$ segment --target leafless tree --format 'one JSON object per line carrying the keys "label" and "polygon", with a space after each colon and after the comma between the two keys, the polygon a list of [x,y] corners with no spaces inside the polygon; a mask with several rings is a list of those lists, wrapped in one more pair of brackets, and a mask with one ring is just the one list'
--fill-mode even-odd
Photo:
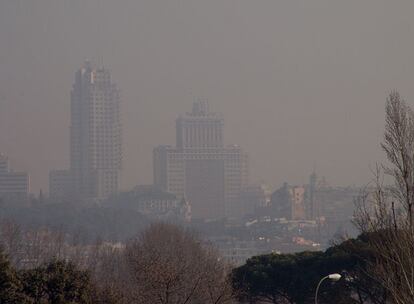
{"label": "leafless tree", "polygon": [[388,98],[386,108],[386,124],[385,128],[384,141],[381,146],[386,153],[390,165],[385,168],[385,173],[391,176],[394,181],[394,187],[390,188],[392,196],[395,200],[404,210],[407,219],[402,224],[413,231],[413,215],[414,193],[414,115],[411,109],[397,92],[392,92]]}
{"label": "leafless tree", "polygon": [[212,250],[208,250],[192,233],[173,225],[167,224],[154,224],[138,238],[127,244],[125,254],[127,264],[133,284],[131,290],[135,290],[132,295],[134,303],[184,304],[191,303],[210,303],[219,304],[230,303],[232,297],[226,269],[216,253]]}
{"label": "leafless tree", "polygon": [[46,228],[34,229],[26,230],[23,235],[24,262],[22,267],[35,267],[43,264],[55,258],[58,259],[71,259],[71,255],[72,249],[67,242],[67,237],[63,231],[59,230],[53,231]]}
{"label": "leafless tree", "polygon": [[[412,110],[396,91],[389,95],[386,105],[386,122],[384,140],[381,146],[385,152],[389,163],[384,166],[376,168],[375,175],[374,190],[362,198],[356,216],[356,222],[361,231],[370,235],[369,240],[372,250],[375,254],[375,260],[371,264],[369,274],[385,288],[389,294],[392,303],[401,304],[412,303],[414,298],[414,229],[413,225],[414,183],[414,115]],[[384,176],[392,179],[394,183],[390,186],[384,186]]]}
{"label": "leafless tree", "polygon": [[25,268],[29,268],[39,266],[53,259],[60,259],[69,260],[78,266],[83,268],[87,265],[86,260],[92,247],[81,242],[78,235],[71,236],[60,229],[51,229],[46,227],[28,228],[24,228],[12,220],[0,220],[0,245],[9,258],[13,266],[18,269]]}
{"label": "leafless tree", "polygon": [[224,304],[233,303],[233,291],[229,276],[230,266],[221,259],[217,251],[207,244],[200,241],[194,234],[183,228],[170,224],[161,223],[153,225],[136,238],[129,241],[126,245],[106,243],[99,239],[95,244],[88,244],[82,241],[81,235],[69,235],[60,230],[51,230],[47,228],[24,229],[13,222],[3,221],[0,225],[0,243],[11,258],[14,265],[19,269],[36,267],[55,259],[66,260],[70,261],[80,268],[89,270],[95,287],[95,303],[116,304],[144,303],[165,304]]}
{"label": "leafless tree", "polygon": [[223,262],[214,248],[206,248],[206,265],[208,265],[208,268],[205,274],[203,285],[203,291],[206,299],[204,303],[215,304],[227,303],[231,303],[235,297],[235,290],[233,289],[229,274],[231,271],[231,265]]}
{"label": "leafless tree", "polygon": [[92,250],[88,251],[87,267],[91,274],[96,288],[96,303],[109,304],[123,304],[132,303],[129,299],[130,292],[129,288],[131,285],[128,278],[129,275],[126,266],[123,247],[107,244],[101,240],[98,239],[96,243],[92,246]]}
{"label": "leafless tree", "polygon": [[24,258],[23,253],[23,233],[21,228],[18,224],[13,221],[9,220],[2,220],[0,223],[0,243],[3,249],[9,257],[10,261],[15,266],[19,266]]}

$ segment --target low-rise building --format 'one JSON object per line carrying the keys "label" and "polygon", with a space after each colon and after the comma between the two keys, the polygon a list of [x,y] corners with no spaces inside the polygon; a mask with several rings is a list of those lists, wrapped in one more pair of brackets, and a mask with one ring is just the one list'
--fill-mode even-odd
{"label": "low-rise building", "polygon": [[174,218],[186,220],[191,220],[191,207],[187,201],[171,193],[163,191],[151,185],[140,185],[130,191],[122,192],[117,195],[110,198],[110,202],[120,208],[125,208],[139,212],[151,218]]}

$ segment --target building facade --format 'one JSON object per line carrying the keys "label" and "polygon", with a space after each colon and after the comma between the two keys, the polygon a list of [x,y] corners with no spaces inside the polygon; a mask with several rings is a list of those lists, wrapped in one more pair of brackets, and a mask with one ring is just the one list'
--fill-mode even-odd
{"label": "building facade", "polygon": [[112,81],[109,69],[93,67],[90,63],[86,63],[82,68],[77,71],[71,95],[70,154],[70,172],[73,182],[73,192],[85,199],[102,199],[117,192],[119,188],[122,154],[121,124],[120,117],[120,95],[116,86]]}
{"label": "building facade", "polygon": [[179,117],[176,122],[176,147],[166,146],[160,146],[154,149],[153,156],[154,164],[154,184],[162,190],[184,198],[191,204],[192,218],[206,219],[230,217],[239,217],[243,211],[239,203],[239,197],[242,189],[247,185],[248,175],[248,161],[247,156],[239,146],[224,147],[223,140],[223,118],[218,114],[209,112],[207,100],[197,100],[193,105],[192,112]]}
{"label": "building facade", "polygon": [[219,149],[223,148],[223,130],[224,120],[222,116],[217,113],[213,113],[209,112],[209,105],[207,99],[198,99],[193,105],[192,112],[180,116],[176,121],[176,133],[177,149],[197,149],[212,148]]}
{"label": "building facade", "polygon": [[25,202],[28,198],[30,191],[30,175],[26,172],[15,172],[10,169],[9,160],[7,156],[0,154],[0,198],[7,201]]}
{"label": "building facade", "polygon": [[305,190],[306,190],[304,186],[291,186],[286,183],[272,194],[270,204],[275,216],[289,220],[306,220],[305,199]]}

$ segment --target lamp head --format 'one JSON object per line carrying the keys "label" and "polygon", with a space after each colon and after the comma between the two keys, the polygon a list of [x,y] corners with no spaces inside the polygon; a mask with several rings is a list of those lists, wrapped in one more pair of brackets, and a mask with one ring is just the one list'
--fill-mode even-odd
{"label": "lamp head", "polygon": [[328,275],[328,278],[333,281],[339,281],[341,279],[341,275],[337,273],[332,274]]}

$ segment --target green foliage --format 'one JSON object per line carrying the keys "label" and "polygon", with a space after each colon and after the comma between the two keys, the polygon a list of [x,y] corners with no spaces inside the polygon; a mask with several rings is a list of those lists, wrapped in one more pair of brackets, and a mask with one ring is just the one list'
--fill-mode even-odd
{"label": "green foliage", "polygon": [[380,237],[380,233],[376,232],[374,233],[366,233],[362,234],[355,239],[350,239],[345,241],[338,245],[328,248],[325,253],[328,262],[333,263],[339,266],[345,271],[346,285],[348,289],[350,289],[358,300],[358,303],[367,303],[382,304],[386,303],[388,295],[384,287],[369,274],[373,263],[376,258],[376,254],[370,244],[371,239]]}
{"label": "green foliage", "polygon": [[21,287],[20,282],[14,270],[11,266],[7,258],[4,254],[2,250],[0,250],[0,304],[12,304],[17,303],[15,304],[27,303],[26,298],[21,291]]}
{"label": "green foliage", "polygon": [[38,268],[37,269],[21,271],[19,274],[19,276],[23,286],[23,291],[31,300],[32,298],[33,303],[41,303],[46,295],[45,284],[46,286],[46,278],[42,269]]}
{"label": "green foliage", "polygon": [[251,303],[293,303],[298,304],[313,303],[315,290],[320,279],[331,273],[340,273],[344,276],[339,282],[333,283],[329,281],[324,282],[319,294],[319,303],[385,303],[386,295],[380,284],[367,275],[367,269],[369,262],[374,256],[368,242],[370,235],[361,235],[359,238],[348,240],[338,245],[333,246],[324,252],[302,252],[294,254],[272,254],[253,257],[247,261],[245,265],[235,269],[232,274],[233,286],[238,293],[239,299]]}
{"label": "green foliage", "polygon": [[21,271],[20,275],[23,285],[23,291],[36,303],[64,304],[75,303],[91,303],[90,297],[92,290],[92,285],[88,274],[86,271],[78,270],[75,265],[69,262],[54,260],[47,264],[37,268],[28,270]]}
{"label": "green foliage", "polygon": [[247,300],[251,302],[262,301],[271,303],[306,303],[307,299],[311,298],[315,285],[323,274],[323,268],[320,261],[323,256],[323,252],[303,252],[296,254],[274,254],[258,256],[248,260],[246,264],[234,270],[233,275],[233,279],[234,287],[241,292],[240,297],[241,300]]}
{"label": "green foliage", "polygon": [[91,282],[88,271],[79,270],[73,263],[59,260],[54,260],[42,266],[33,269],[21,270],[17,273],[1,249],[0,250],[0,304],[85,304],[92,303],[91,296],[94,290],[94,286]]}

